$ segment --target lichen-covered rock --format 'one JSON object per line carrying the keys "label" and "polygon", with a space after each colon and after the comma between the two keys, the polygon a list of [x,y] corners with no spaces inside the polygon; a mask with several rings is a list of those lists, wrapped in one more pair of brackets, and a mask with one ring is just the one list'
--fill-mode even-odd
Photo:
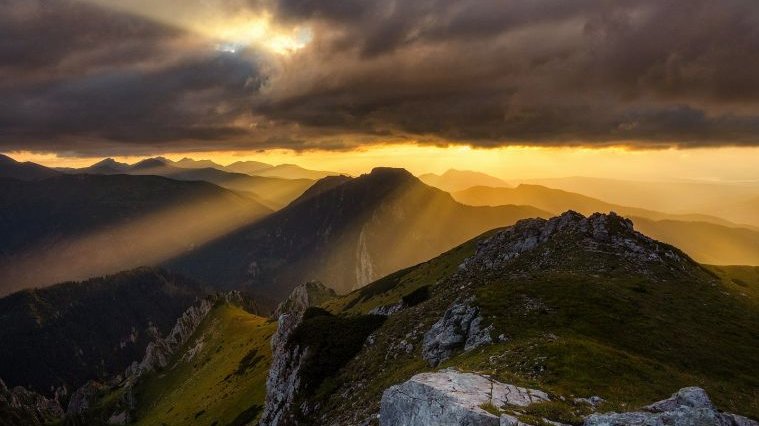
{"label": "lichen-covered rock", "polygon": [[667,399],[657,402],[645,407],[647,411],[654,412],[663,412],[675,410],[680,407],[685,407],[699,409],[703,408],[714,409],[713,405],[707,393],[702,388],[696,387],[687,387],[680,390]]}
{"label": "lichen-covered rock", "polygon": [[402,310],[404,306],[403,302],[397,302],[397,303],[386,305],[379,306],[369,311],[369,314],[375,315],[388,316],[392,315]]}
{"label": "lichen-covered rock", "polygon": [[284,314],[302,314],[307,308],[320,305],[325,302],[337,296],[334,290],[325,286],[324,284],[318,281],[309,281],[298,286],[292,291],[286,300],[279,304],[274,313],[274,317],[277,318]]}
{"label": "lichen-covered rock", "polygon": [[[632,221],[613,213],[605,214],[597,213],[587,217],[573,211],[567,211],[559,216],[549,219],[527,219],[518,221],[515,225],[506,228],[481,242],[475,254],[464,261],[459,267],[460,272],[474,274],[503,271],[514,261],[525,255],[530,255],[530,262],[522,267],[517,273],[525,273],[553,268],[565,262],[569,250],[575,252],[580,249],[585,249],[624,259],[622,266],[638,273],[651,274],[652,278],[663,279],[662,271],[667,270],[674,273],[690,273],[697,265],[686,255],[674,247],[656,241],[634,230]],[[605,269],[603,264],[594,264],[592,268],[596,271]],[[555,241],[564,241],[561,245],[551,244]],[[577,265],[572,265],[577,273]],[[565,243],[572,240],[571,246]]]}
{"label": "lichen-covered rock", "polygon": [[424,336],[422,350],[422,355],[430,366],[436,366],[441,362],[451,357],[454,351],[461,349],[470,350],[482,345],[492,343],[491,331],[493,327],[481,328],[481,319],[478,307],[472,305],[468,302],[456,302],[448,308],[441,319],[436,322]]}
{"label": "lichen-covered rock", "polygon": [[392,386],[384,391],[382,396],[379,421],[381,426],[440,426],[469,425],[498,426],[502,423],[501,418],[481,408],[486,404],[498,407],[508,405],[524,407],[536,402],[549,400],[548,395],[541,391],[501,383],[481,375],[470,373],[462,373],[450,368],[439,372],[418,374],[402,384]]}
{"label": "lichen-covered rock", "polygon": [[281,314],[278,321],[278,328],[271,341],[272,353],[272,362],[267,379],[266,386],[267,390],[265,406],[260,422],[262,426],[274,426],[286,423],[287,414],[295,400],[301,385],[300,369],[303,360],[307,353],[307,348],[302,348],[298,346],[288,347],[287,343],[288,339],[301,321],[302,313]]}
{"label": "lichen-covered rock", "polygon": [[669,398],[644,407],[644,411],[620,413],[613,413],[593,414],[587,417],[584,423],[585,426],[735,426],[759,426],[758,422],[741,416],[729,413],[722,413],[717,410],[704,390],[697,387],[689,387],[681,389]]}

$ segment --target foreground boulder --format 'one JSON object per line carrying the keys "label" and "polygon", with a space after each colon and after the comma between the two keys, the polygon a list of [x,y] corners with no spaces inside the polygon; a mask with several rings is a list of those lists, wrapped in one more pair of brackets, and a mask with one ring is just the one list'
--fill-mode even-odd
{"label": "foreground boulder", "polygon": [[549,400],[548,395],[542,391],[524,388],[498,382],[481,375],[470,373],[464,373],[451,369],[447,369],[438,372],[417,374],[405,383],[389,387],[382,395],[379,421],[381,426],[423,426],[430,425],[449,426],[468,425],[499,426],[503,420],[499,417],[487,411],[482,407],[501,407],[507,405],[524,407],[536,402]]}
{"label": "foreground boulder", "polygon": [[719,412],[714,406],[707,394],[703,389],[696,387],[682,388],[668,399],[644,407],[644,411],[620,413],[607,413],[590,415],[583,424],[586,426],[680,426],[759,426],[758,422],[735,414]]}

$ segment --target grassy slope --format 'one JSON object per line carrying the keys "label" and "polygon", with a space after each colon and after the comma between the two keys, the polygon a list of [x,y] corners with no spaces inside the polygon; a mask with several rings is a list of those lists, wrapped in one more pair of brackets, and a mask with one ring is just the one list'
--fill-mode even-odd
{"label": "grassy slope", "polygon": [[[708,267],[722,278],[718,284],[707,279],[707,273],[691,282],[674,281],[654,282],[624,275],[603,277],[581,274],[547,274],[519,280],[482,282],[474,288],[487,320],[496,327],[495,335],[506,334],[510,340],[454,357],[442,365],[490,373],[502,381],[536,387],[565,396],[600,395],[609,401],[606,408],[636,407],[668,396],[680,387],[694,385],[704,386],[720,408],[759,419],[759,377],[755,368],[759,363],[759,270],[747,267]],[[348,398],[332,398],[326,405],[326,416],[340,415],[353,410],[376,412],[382,391],[390,385],[406,380],[416,373],[430,369],[421,358],[419,342],[423,334],[440,316],[450,302],[465,292],[462,287],[435,284],[443,277],[449,275],[476,245],[470,242],[436,259],[397,273],[324,305],[328,310],[352,315],[366,312],[376,306],[394,302],[420,286],[431,285],[433,296],[429,301],[391,316],[378,331],[373,345],[368,345],[340,372],[337,382],[363,384]],[[397,347],[402,339],[414,344],[409,354]],[[544,308],[529,310],[525,300],[539,300]]]}
{"label": "grassy slope", "polygon": [[[429,261],[398,271],[344,296],[327,301],[322,307],[335,314],[340,313],[350,315],[364,314],[379,306],[396,303],[404,296],[423,286],[434,286],[439,280],[452,274],[463,260],[472,255],[476,249],[476,242],[481,236],[461,245],[438,257]],[[482,236],[490,235],[490,231]]]}
{"label": "grassy slope", "polygon": [[174,367],[166,371],[149,376],[136,390],[136,397],[139,404],[137,412],[138,425],[178,425],[191,424],[218,425],[245,424],[260,414],[265,398],[265,383],[271,359],[270,338],[276,329],[276,323],[248,313],[231,305],[221,304],[216,306],[192,337],[180,355],[195,347],[198,341],[202,341],[202,347],[189,362],[178,358]]}

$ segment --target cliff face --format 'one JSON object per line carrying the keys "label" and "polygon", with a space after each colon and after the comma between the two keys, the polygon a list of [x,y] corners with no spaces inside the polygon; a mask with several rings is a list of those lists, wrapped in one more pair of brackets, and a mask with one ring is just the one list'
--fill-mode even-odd
{"label": "cliff face", "polygon": [[263,426],[269,425],[274,426],[282,424],[288,424],[289,412],[301,389],[301,377],[300,372],[304,359],[308,354],[308,348],[304,348],[298,345],[288,345],[288,340],[302,320],[302,313],[296,313],[284,314],[279,317],[277,331],[273,336],[271,341],[273,358],[266,384],[267,393],[265,406],[260,423]]}
{"label": "cliff face", "polygon": [[272,337],[271,343],[273,358],[266,384],[267,392],[265,407],[262,416],[261,425],[273,425],[286,424],[292,421],[290,411],[302,387],[301,369],[305,358],[309,355],[309,349],[300,345],[289,345],[288,341],[298,326],[302,321],[304,312],[310,307],[318,305],[336,297],[336,292],[317,281],[310,281],[296,287],[287,298],[277,308],[274,315],[278,320],[278,327],[276,332]]}

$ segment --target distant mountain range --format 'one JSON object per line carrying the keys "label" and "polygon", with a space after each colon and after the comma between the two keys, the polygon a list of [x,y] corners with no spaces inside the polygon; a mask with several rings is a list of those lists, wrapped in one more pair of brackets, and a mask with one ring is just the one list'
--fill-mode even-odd
{"label": "distant mountain range", "polygon": [[476,186],[499,187],[507,187],[511,186],[507,182],[495,177],[479,172],[464,170],[458,170],[452,169],[445,171],[442,175],[432,174],[433,173],[419,175],[419,179],[426,184],[443,190],[447,192],[455,192]]}
{"label": "distant mountain range", "polygon": [[[243,173],[230,172],[208,160],[202,160],[198,161],[185,159],[175,162],[162,157],[156,157],[143,160],[132,165],[117,162],[112,159],[106,159],[83,169],[60,169],[68,173],[103,174],[108,175],[121,174],[162,176],[181,181],[206,181],[241,193],[273,209],[279,209],[300,195],[315,182],[311,179],[268,176],[253,176]],[[299,176],[304,173],[293,173],[293,176]]]}
{"label": "distant mountain range", "polygon": [[731,222],[759,227],[759,186],[759,182],[736,183],[702,182],[650,182],[584,177],[569,177],[567,178],[537,179],[524,180],[523,183],[542,185],[548,187],[582,194],[616,204],[676,214],[698,213],[720,217]]}
{"label": "distant mountain range", "polygon": [[[164,157],[154,157],[144,160],[156,165],[165,165],[188,169],[206,169],[211,168],[232,173],[238,173],[256,176],[273,177],[285,179],[302,179],[317,180],[329,176],[336,176],[342,173],[307,169],[293,164],[284,164],[276,165],[255,161],[239,161],[225,166],[210,160],[196,160],[189,158],[183,158],[177,161],[173,161]],[[107,158],[85,168],[59,168],[58,170],[71,173],[85,172],[102,174],[115,173],[128,173],[133,165],[118,162],[111,158]]]}
{"label": "distant mountain range", "polygon": [[168,267],[217,286],[249,287],[260,294],[282,299],[299,282],[316,279],[341,292],[357,288],[388,273],[428,259],[470,238],[495,227],[513,223],[518,219],[548,215],[545,211],[527,206],[474,207],[458,203],[449,194],[426,185],[403,169],[376,168],[370,173],[357,178],[337,177],[323,179],[288,206],[266,218],[168,262]]}

